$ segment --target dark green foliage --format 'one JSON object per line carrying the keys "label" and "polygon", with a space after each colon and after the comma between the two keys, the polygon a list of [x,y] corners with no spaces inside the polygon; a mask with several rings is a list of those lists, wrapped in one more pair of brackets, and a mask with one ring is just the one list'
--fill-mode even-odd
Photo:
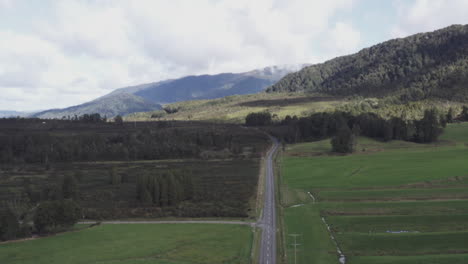
{"label": "dark green foliage", "polygon": [[423,143],[427,143],[437,141],[438,137],[442,134],[443,130],[442,131],[441,125],[438,119],[437,113],[435,109],[427,110],[426,109],[423,119],[416,122],[416,128],[415,141]]}
{"label": "dark green foliage", "polygon": [[356,137],[351,130],[346,124],[343,124],[338,130],[336,134],[332,139],[331,142],[332,146],[332,150],[333,152],[344,153],[351,153],[355,151],[356,141]]}
{"label": "dark green foliage", "polygon": [[152,177],[151,188],[152,186],[151,194],[152,192],[153,200],[153,204],[156,206],[161,206],[161,199],[160,197],[161,193],[159,177]]}
{"label": "dark green foliage", "polygon": [[16,216],[10,208],[6,208],[2,210],[0,210],[0,240],[4,241],[7,240],[15,239],[19,233],[20,231],[20,226],[18,220]]}
{"label": "dark green foliage", "polygon": [[64,177],[62,185],[62,192],[63,198],[68,199],[74,199],[77,197],[78,193],[78,188],[77,181],[73,175],[68,174]]}
{"label": "dark green foliage", "polygon": [[453,107],[449,108],[449,110],[446,116],[446,122],[448,123],[452,123],[454,120],[454,116],[455,116],[453,108],[451,108]]}
{"label": "dark green foliage", "polygon": [[182,201],[191,199],[193,192],[193,184],[191,178],[191,173],[186,171],[179,171],[176,170],[172,171],[166,171],[153,175],[140,175],[137,180],[137,199],[144,204],[152,204],[155,206],[176,206]]}
{"label": "dark green foliage", "polygon": [[[64,187],[65,176],[74,174],[79,192],[74,200],[83,208],[83,216],[89,219],[103,219],[178,216],[203,216],[208,217],[216,215],[229,217],[246,216],[250,207],[249,201],[255,193],[258,174],[258,158],[269,144],[267,137],[260,130],[243,128],[237,125],[207,123],[203,122],[140,122],[136,124],[124,122],[122,126],[117,126],[112,122],[91,123],[71,120],[16,119],[0,119],[0,153],[5,153],[11,150],[12,157],[9,163],[0,162],[0,201],[12,200],[21,196],[31,208],[42,202],[62,200],[66,196],[73,196],[73,188]],[[153,203],[145,204],[141,202],[136,190],[139,175],[149,177],[144,183]],[[213,158],[201,159],[203,152],[211,152],[216,154]],[[43,161],[46,153],[51,167],[46,170]],[[112,185],[112,178],[115,183],[120,182],[113,175],[121,175],[121,184]],[[166,161],[149,161],[152,159],[174,159]],[[113,162],[99,162],[108,160]]]}
{"label": "dark green foliage", "polygon": [[166,112],[164,113],[170,114],[177,113],[179,110],[180,109],[176,107],[166,106],[168,107],[164,107],[163,110]]}
{"label": "dark green foliage", "polygon": [[140,195],[140,200],[143,205],[147,205],[152,204],[153,200],[151,195],[147,188],[142,188],[142,193]]}
{"label": "dark green foliage", "polygon": [[283,141],[291,143],[305,141],[311,141],[324,139],[330,137],[334,137],[340,132],[342,137],[336,139],[336,143],[341,147],[346,134],[349,127],[353,127],[354,135],[359,135],[381,139],[385,141],[394,140],[402,140],[419,142],[424,143],[436,141],[438,137],[442,132],[442,125],[435,109],[425,111],[425,115],[422,120],[408,121],[395,117],[389,120],[386,120],[373,113],[367,113],[354,116],[349,113],[342,112],[324,113],[315,113],[308,117],[300,118],[286,118],[276,126],[269,127],[269,131],[275,136]]}
{"label": "dark green foliage", "polygon": [[114,120],[115,124],[120,125],[124,124],[123,123],[123,119],[122,116],[118,115],[115,117],[114,116]]}
{"label": "dark green foliage", "polygon": [[112,167],[109,171],[109,181],[111,185],[120,185],[122,182],[122,176],[118,173],[116,168],[114,167]]}
{"label": "dark green foliage", "polygon": [[34,225],[38,233],[50,233],[64,230],[74,225],[81,217],[81,209],[73,200],[67,199],[68,200],[52,201],[46,201],[41,203],[36,209],[34,216]]}
{"label": "dark green foliage", "polygon": [[391,40],[362,50],[356,54],[336,58],[321,64],[312,65],[298,72],[288,75],[267,90],[269,92],[318,92],[336,95],[356,95],[378,97],[393,95],[403,102],[419,100],[429,98],[440,98],[458,101],[468,99],[468,91],[466,87],[468,80],[468,26],[458,25],[428,33],[418,34],[405,38]]}
{"label": "dark green foliage", "polygon": [[199,124],[193,122],[189,127],[183,122],[157,122],[139,123],[136,129],[134,124],[124,123],[118,127],[111,123],[103,123],[93,124],[69,120],[5,119],[0,119],[0,159],[1,163],[34,163],[51,164],[57,162],[99,161],[115,161],[193,158],[197,158],[206,150],[214,151],[228,150],[231,154],[242,155],[235,151],[240,147],[258,144],[263,144],[267,141],[266,136],[254,131],[246,130],[234,125],[216,125],[203,123]]}
{"label": "dark green foliage", "polygon": [[271,113],[267,112],[259,112],[257,113],[251,113],[246,116],[245,124],[248,126],[263,126],[268,125],[272,123],[272,117]]}
{"label": "dark green foliage", "polygon": [[463,106],[462,108],[462,112],[461,113],[457,118],[458,121],[468,121],[468,108],[467,106]]}
{"label": "dark green foliage", "polygon": [[165,207],[169,205],[169,191],[168,181],[162,178],[161,178],[159,182],[160,182],[160,205],[163,207]]}

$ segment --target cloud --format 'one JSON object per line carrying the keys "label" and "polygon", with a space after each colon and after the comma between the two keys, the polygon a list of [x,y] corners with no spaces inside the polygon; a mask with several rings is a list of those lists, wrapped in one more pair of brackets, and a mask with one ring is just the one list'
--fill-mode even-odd
{"label": "cloud", "polygon": [[359,48],[361,41],[361,36],[360,32],[356,29],[349,23],[337,22],[328,34],[324,43],[326,44],[326,48],[329,57],[334,57],[338,55],[347,54],[355,51]]}
{"label": "cloud", "polygon": [[405,1],[401,1],[396,5],[398,9],[398,23],[392,28],[392,35],[395,37],[404,37],[416,33],[436,30],[454,24],[468,24],[468,1],[464,0],[416,0],[411,2]]}
{"label": "cloud", "polygon": [[[27,26],[19,27],[13,23],[0,28],[0,87],[2,94],[1,108],[36,109],[67,106],[84,102],[120,87],[194,74],[246,71],[269,65],[303,63],[317,63],[324,59],[356,51],[360,43],[360,32],[348,21],[334,21],[334,17],[338,12],[349,9],[353,4],[353,0],[335,0],[321,1],[299,0],[284,1],[280,0],[190,0],[88,1],[65,0],[46,2],[42,15],[35,15]],[[33,10],[24,9],[28,2],[0,0],[0,5],[16,11],[15,17],[27,17]]]}

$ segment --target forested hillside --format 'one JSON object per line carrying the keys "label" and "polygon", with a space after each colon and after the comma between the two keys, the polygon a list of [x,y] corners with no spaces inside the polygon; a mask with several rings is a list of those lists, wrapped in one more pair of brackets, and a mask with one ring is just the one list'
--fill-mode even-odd
{"label": "forested hillside", "polygon": [[403,102],[434,98],[462,101],[468,100],[468,25],[454,25],[434,32],[417,34],[409,37],[391,40],[362,50],[355,54],[336,58],[323,63],[307,67],[298,72],[290,74],[285,77],[276,84],[268,88],[266,92],[319,92],[334,95],[356,95],[376,97],[392,96]]}

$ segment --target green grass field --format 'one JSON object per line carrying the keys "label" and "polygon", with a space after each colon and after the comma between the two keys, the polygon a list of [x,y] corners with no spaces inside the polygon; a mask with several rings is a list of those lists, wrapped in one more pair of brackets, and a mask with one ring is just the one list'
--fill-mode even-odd
{"label": "green grass field", "polygon": [[219,263],[250,263],[252,242],[252,236],[251,228],[247,226],[202,224],[120,224],[116,225],[103,225],[87,229],[29,241],[0,244],[0,263],[11,264],[36,264],[40,263],[49,264],[82,264],[100,263],[105,264],[115,263],[126,264],[134,263],[181,264],[204,263],[208,264]]}
{"label": "green grass field", "polygon": [[[301,248],[297,263],[339,263],[335,247],[325,224],[321,222],[321,216],[326,220],[339,246],[347,258],[347,263],[356,264],[377,263],[422,263],[439,264],[468,263],[468,163],[468,123],[449,124],[438,143],[430,144],[418,144],[409,142],[395,141],[386,143],[366,138],[358,138],[357,152],[351,155],[337,155],[330,153],[330,140],[292,145],[288,147],[281,157],[281,174],[282,178],[281,197],[285,219],[285,235],[296,233],[302,234]],[[313,203],[308,191],[312,193],[318,202]],[[294,204],[304,204],[295,208]]]}

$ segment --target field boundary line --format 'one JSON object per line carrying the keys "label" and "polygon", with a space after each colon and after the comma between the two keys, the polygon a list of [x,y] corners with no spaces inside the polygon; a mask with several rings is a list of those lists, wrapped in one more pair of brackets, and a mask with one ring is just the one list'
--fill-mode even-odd
{"label": "field boundary line", "polygon": [[336,246],[337,252],[339,256],[339,261],[341,264],[345,264],[346,262],[346,258],[344,254],[338,244],[338,243],[335,238],[330,228],[330,227],[326,221],[324,217],[321,217],[322,222],[325,224],[328,230],[330,237],[335,244]]}
{"label": "field boundary line", "polygon": [[191,220],[175,220],[171,221],[81,221],[76,224],[97,224],[95,223],[104,224],[221,224],[242,225],[246,225],[251,226],[253,227],[257,225],[255,222],[232,221],[217,221],[215,220],[211,221],[207,221],[199,220],[201,221]]}

